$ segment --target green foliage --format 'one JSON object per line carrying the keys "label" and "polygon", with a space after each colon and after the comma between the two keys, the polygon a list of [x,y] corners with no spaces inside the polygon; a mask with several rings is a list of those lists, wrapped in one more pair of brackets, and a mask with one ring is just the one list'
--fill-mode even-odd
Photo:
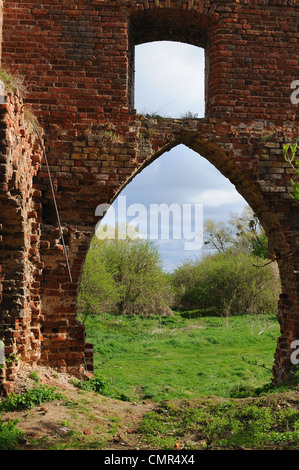
{"label": "green foliage", "polygon": [[32,371],[32,373],[31,371],[29,377],[37,383],[41,382],[40,381],[40,379],[37,372],[36,371]]}
{"label": "green foliage", "polygon": [[252,403],[246,403],[230,401],[225,401],[218,403],[211,401],[200,401],[196,403],[183,402],[178,404],[164,403],[155,411],[148,413],[144,418],[138,429],[145,442],[161,449],[172,448],[178,443],[185,442],[185,436],[188,436],[189,448],[194,449],[202,448],[207,450],[236,449],[246,448],[264,450],[268,448],[285,449],[296,449],[298,445],[299,433],[299,414],[297,409],[291,407],[288,403],[285,405],[273,399],[267,401],[261,398]]}
{"label": "green foliage", "polygon": [[116,270],[108,267],[108,260],[106,260],[103,250],[103,245],[98,246],[94,237],[86,257],[83,270],[78,299],[79,310],[83,323],[88,314],[97,313],[103,311],[109,311],[114,309],[119,297],[117,286],[114,280],[114,275],[116,274]]}
{"label": "green foliage", "polygon": [[105,393],[109,387],[108,388],[109,383],[108,382],[105,378],[98,376],[95,377],[89,380],[84,380],[72,379],[71,383],[82,390],[89,391],[94,391],[98,393],[105,395]]}
{"label": "green foliage", "polygon": [[90,249],[86,257],[79,296],[79,307],[81,314],[88,313],[97,313],[107,311],[116,311],[121,314],[134,314],[145,315],[162,312],[169,311],[168,305],[172,299],[172,293],[166,276],[162,270],[162,262],[157,248],[151,241],[142,239],[133,239],[129,237],[122,239],[118,236],[114,239],[100,240],[95,236],[92,241]]}
{"label": "green foliage", "polygon": [[226,254],[219,253],[201,260],[195,260],[187,261],[181,266],[176,269],[173,275],[173,284],[177,293],[176,300],[177,307],[185,309],[198,309],[203,314],[227,316],[242,315],[248,313],[272,313],[276,311],[280,287],[280,283],[270,266],[256,267],[260,263],[259,259],[249,254],[231,252]]}
{"label": "green foliage", "polygon": [[215,222],[211,219],[207,219],[204,225],[204,231],[205,239],[204,244],[210,249],[212,253],[217,252],[224,253],[235,252],[250,253],[265,259],[268,257],[268,240],[260,224],[258,219],[249,206],[246,206],[241,215],[231,214],[231,215],[227,223],[223,222]]}
{"label": "green foliage", "polygon": [[16,427],[17,423],[17,421],[10,421],[12,420],[5,422],[0,422],[0,450],[17,450],[18,448],[18,444],[23,437],[23,434],[21,430],[20,430]]}
{"label": "green foliage", "polygon": [[[291,144],[285,144],[283,147],[283,154],[284,158],[292,167],[295,172],[299,175],[299,159],[296,159],[296,154],[298,149],[298,145],[296,141],[295,143]],[[290,180],[292,185],[293,190],[291,194],[292,198],[295,200],[299,200],[299,183],[297,182],[293,182],[295,181],[291,178]]]}
{"label": "green foliage", "polygon": [[62,399],[63,395],[57,392],[54,387],[50,387],[46,385],[42,385],[31,389],[22,394],[13,393],[7,397],[4,401],[0,403],[0,411],[10,411],[22,409],[29,409],[44,402],[52,401],[58,399]]}
{"label": "green foliage", "polygon": [[87,391],[93,391],[102,395],[108,397],[125,401],[131,401],[125,394],[116,392],[111,385],[111,381],[95,373],[95,376],[88,380],[83,380],[73,379],[71,382],[72,384],[82,390]]}
{"label": "green foliage", "polygon": [[267,259],[268,257],[268,239],[267,237],[263,232],[259,237],[255,238],[252,243],[252,252],[253,256],[258,257],[256,258]]}
{"label": "green foliage", "polygon": [[204,229],[205,239],[204,244],[209,247],[212,251],[216,251],[221,253],[225,253],[235,246],[235,235],[232,226],[223,222],[217,222],[217,223],[210,219],[207,219],[204,225]]}

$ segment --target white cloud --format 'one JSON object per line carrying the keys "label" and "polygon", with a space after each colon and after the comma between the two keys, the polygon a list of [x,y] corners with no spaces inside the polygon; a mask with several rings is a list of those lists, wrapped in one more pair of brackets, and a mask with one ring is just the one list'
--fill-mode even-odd
{"label": "white cloud", "polygon": [[152,42],[154,43],[143,44],[136,47],[135,56],[135,95],[136,107],[139,112],[155,113],[163,115],[169,115],[173,117],[177,117],[189,111],[193,113],[197,113],[199,117],[203,117],[204,113],[204,53],[203,49],[193,46],[181,43],[161,42]]}
{"label": "white cloud", "polygon": [[235,190],[231,189],[232,190],[209,190],[205,191],[199,195],[198,195],[196,199],[198,203],[202,203],[205,207],[218,207],[238,203],[242,203],[244,200],[242,196]]}

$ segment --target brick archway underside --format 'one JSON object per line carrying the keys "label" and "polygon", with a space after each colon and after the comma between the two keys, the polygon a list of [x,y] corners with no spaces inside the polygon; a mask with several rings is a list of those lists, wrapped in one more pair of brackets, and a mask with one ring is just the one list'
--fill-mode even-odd
{"label": "brick archway underside", "polygon": [[[164,152],[181,143],[185,144],[207,159],[229,178],[258,216],[268,236],[279,265],[283,290],[277,310],[281,333],[275,354],[273,372],[276,382],[287,380],[293,367],[290,358],[292,341],[299,338],[299,251],[299,224],[298,205],[290,198],[292,170],[283,158],[282,146],[286,142],[293,142],[298,136],[298,106],[291,103],[291,83],[299,78],[298,53],[298,6],[296,1],[286,3],[276,0],[239,2],[235,0],[159,0],[80,1],[49,2],[41,0],[34,2],[6,0],[3,11],[2,65],[13,73],[23,76],[27,89],[25,105],[32,109],[40,122],[61,220],[72,276],[70,283],[43,152],[31,127],[25,123],[21,99],[9,93],[6,105],[1,105],[1,128],[3,133],[0,181],[0,209],[2,213],[2,236],[7,240],[0,252],[2,291],[2,309],[0,315],[0,339],[4,338],[6,354],[20,355],[26,361],[43,363],[80,376],[92,368],[92,347],[85,342],[85,329],[76,319],[76,300],[82,266],[96,224],[95,209],[100,203],[110,203],[134,175]],[[186,121],[169,119],[157,120],[138,115],[134,109],[134,46],[140,43],[164,39],[189,43],[205,48],[207,69],[205,82],[206,112],[204,119]],[[16,215],[10,214],[10,227],[17,226],[19,246],[3,227],[7,213],[4,208],[14,200]],[[18,364],[14,363],[3,372],[2,380],[5,391],[12,390]],[[16,282],[11,283],[12,271],[11,257],[5,255],[7,249],[21,269],[15,271]],[[9,302],[12,284],[17,302]],[[22,168],[22,182],[18,178],[18,168]]]}

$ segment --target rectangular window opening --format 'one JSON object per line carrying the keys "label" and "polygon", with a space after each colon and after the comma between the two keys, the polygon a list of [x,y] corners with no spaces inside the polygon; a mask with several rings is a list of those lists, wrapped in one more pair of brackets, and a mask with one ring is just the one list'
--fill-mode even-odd
{"label": "rectangular window opening", "polygon": [[148,43],[141,44],[132,48],[130,60],[132,65],[130,84],[131,95],[130,100],[132,108],[136,109],[137,113],[153,117],[181,119],[195,119],[204,117],[207,98],[208,79],[206,54],[203,48],[184,43],[168,41],[155,41]]}

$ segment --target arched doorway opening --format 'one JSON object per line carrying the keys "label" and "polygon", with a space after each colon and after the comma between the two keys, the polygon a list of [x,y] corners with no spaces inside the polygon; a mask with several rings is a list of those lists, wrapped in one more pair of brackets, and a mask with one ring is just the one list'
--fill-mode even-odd
{"label": "arched doorway opening", "polygon": [[[174,223],[175,219],[169,219],[171,205],[181,206],[181,216],[183,211],[182,204],[190,204],[192,214],[194,219],[194,205],[202,205],[203,222],[210,218],[216,221],[226,222],[231,214],[240,214],[247,204],[243,197],[237,192],[233,184],[226,178],[207,160],[199,156],[196,152],[181,144],[164,153],[141,171],[126,185],[124,185],[111,206],[112,210],[101,220],[101,224],[128,223],[138,216],[138,206],[134,207],[135,203],[141,205],[145,208],[143,214],[147,215],[147,219],[138,218],[140,231],[149,237],[156,234],[155,240],[165,247],[165,254],[164,267],[168,271],[176,267],[178,263],[192,255],[199,255],[203,247],[188,250],[184,250],[184,240],[174,240],[173,236],[175,231],[172,224],[169,231],[169,240],[161,240],[161,227],[151,227],[149,223],[157,221],[155,217],[150,218],[151,207],[161,206],[161,211],[165,206],[164,219],[162,213],[158,222]],[[183,231],[180,226],[177,231],[181,234],[183,239]],[[167,257],[167,250],[174,253]],[[176,219],[181,223],[182,217]],[[196,228],[192,220],[192,228]],[[182,160],[185,164],[182,170]]]}
{"label": "arched doorway opening", "polygon": [[[119,392],[131,399],[144,398],[161,398],[194,396],[207,393],[208,387],[216,394],[227,394],[232,381],[239,380],[236,384],[240,385],[249,377],[252,385],[255,372],[239,360],[248,346],[246,339],[242,346],[240,338],[235,337],[239,359],[230,366],[226,362],[222,363],[216,355],[212,354],[211,347],[216,348],[217,338],[209,336],[210,327],[215,329],[216,323],[220,329],[221,317],[200,316],[192,318],[192,311],[184,311],[173,315],[154,315],[147,317],[136,314],[124,316],[114,313],[104,312],[98,317],[94,316],[94,323],[87,325],[88,340],[94,343],[95,359],[95,370],[111,380]],[[175,202],[181,203],[197,199],[203,204],[206,217],[215,217],[219,220],[225,219],[231,211],[240,211],[247,203],[237,192],[232,184],[210,163],[192,150],[184,155],[185,146],[179,145],[162,155],[147,166],[120,192],[113,204],[115,208],[111,221],[118,212],[118,202],[120,197],[126,197],[126,208],[137,204],[145,206],[147,214],[151,203],[166,203],[168,208]],[[165,240],[160,245],[163,254],[165,271],[175,270],[174,260],[183,262],[183,254],[188,258],[198,255],[198,250],[183,253],[182,247],[178,252],[177,240]],[[259,334],[257,323],[253,328],[261,346],[266,335],[272,335],[274,330],[278,335],[278,324],[273,313],[269,321],[261,315],[260,320],[267,329],[267,333],[263,338]],[[267,351],[270,370],[275,348],[275,339]],[[265,358],[263,350],[256,347],[254,358],[261,357]],[[236,324],[236,329],[233,333],[231,329],[218,332],[227,336],[228,331],[237,335],[241,333]],[[153,377],[158,377],[157,383],[152,387],[148,381],[154,382]],[[267,381],[263,376],[257,371],[258,380]],[[187,163],[184,170],[180,165],[183,159]],[[186,354],[186,343],[188,339],[190,351]],[[112,223],[104,217],[101,224]],[[230,343],[233,337],[228,335],[225,339]],[[200,347],[206,344],[205,352]],[[177,391],[182,386],[182,395]],[[136,215],[132,210],[131,217]],[[268,370],[268,380],[271,374]],[[188,361],[188,366],[183,361]],[[236,354],[236,348],[232,354]],[[199,365],[205,363],[204,367]]]}

